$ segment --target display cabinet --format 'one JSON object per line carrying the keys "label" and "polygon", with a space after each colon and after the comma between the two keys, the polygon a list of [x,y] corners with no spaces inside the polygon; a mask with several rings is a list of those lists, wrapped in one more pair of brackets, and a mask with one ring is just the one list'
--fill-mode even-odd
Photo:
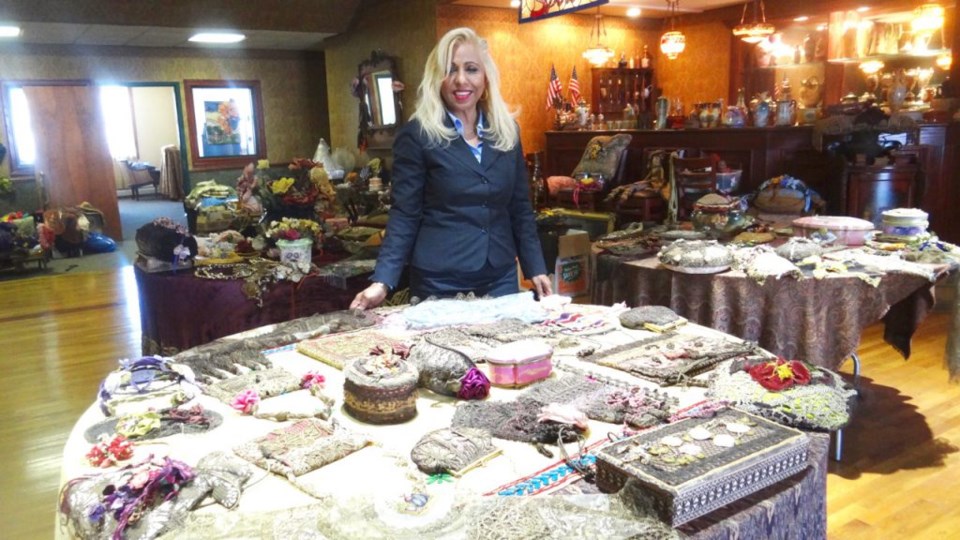
{"label": "display cabinet", "polygon": [[654,89],[654,70],[650,68],[592,68],[592,113],[597,114],[602,114],[607,118],[623,118],[625,110],[629,104],[637,113],[645,113],[653,110]]}

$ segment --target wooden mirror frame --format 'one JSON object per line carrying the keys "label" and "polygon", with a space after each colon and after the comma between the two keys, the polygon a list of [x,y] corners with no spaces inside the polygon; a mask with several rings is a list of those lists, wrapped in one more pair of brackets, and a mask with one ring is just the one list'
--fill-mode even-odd
{"label": "wooden mirror frame", "polygon": [[[254,161],[266,158],[266,147],[263,110],[259,80],[184,80],[184,89],[186,100],[186,113],[185,120],[187,124],[192,170],[205,170],[241,168]],[[196,107],[204,105],[203,94],[218,90],[231,91],[244,90],[248,91],[251,108],[250,119],[253,124],[253,153],[230,152],[234,148],[222,149],[216,156],[206,155],[201,157],[200,152],[206,122],[199,120]],[[215,143],[219,145],[234,144],[240,143]]]}
{"label": "wooden mirror frame", "polygon": [[[403,106],[401,97],[403,86],[398,75],[396,57],[388,55],[380,50],[373,50],[369,58],[360,63],[354,85],[354,94],[358,101],[359,120],[358,137],[358,147],[362,150],[367,148],[376,149],[391,149],[396,130],[403,122]],[[376,123],[373,108],[378,107],[378,86],[375,82],[376,75],[382,72],[389,72],[392,78],[391,87],[395,117],[395,122],[391,124]]]}

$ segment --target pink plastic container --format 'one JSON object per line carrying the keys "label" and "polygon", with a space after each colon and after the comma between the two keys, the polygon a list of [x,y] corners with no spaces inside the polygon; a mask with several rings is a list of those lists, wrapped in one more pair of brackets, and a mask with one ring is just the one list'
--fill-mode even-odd
{"label": "pink plastic container", "polygon": [[520,387],[544,379],[549,376],[552,370],[552,347],[543,341],[526,340],[506,344],[496,347],[489,351],[486,357],[489,368],[489,377],[492,384],[505,387]]}

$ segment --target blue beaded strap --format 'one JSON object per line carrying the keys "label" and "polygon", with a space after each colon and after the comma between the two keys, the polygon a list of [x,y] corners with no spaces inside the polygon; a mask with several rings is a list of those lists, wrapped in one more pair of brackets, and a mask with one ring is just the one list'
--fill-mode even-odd
{"label": "blue beaded strap", "polygon": [[[564,463],[517,482],[508,487],[498,490],[496,495],[503,496],[532,496],[566,482],[574,478],[578,478],[580,474],[569,465]],[[573,461],[581,468],[588,468],[594,466],[597,458],[595,454],[587,454]]]}

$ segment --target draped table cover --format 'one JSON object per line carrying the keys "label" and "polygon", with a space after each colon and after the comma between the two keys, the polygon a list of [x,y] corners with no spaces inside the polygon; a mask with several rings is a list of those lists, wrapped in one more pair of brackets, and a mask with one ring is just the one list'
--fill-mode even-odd
{"label": "draped table cover", "polygon": [[[355,295],[369,285],[370,271],[346,277],[332,275],[308,276],[298,283],[284,281],[268,285],[262,296],[263,304],[260,308],[256,301],[247,297],[242,290],[243,280],[212,280],[195,277],[192,268],[175,272],[149,273],[135,265],[135,276],[139,293],[139,298],[143,355],[160,354],[171,356],[177,352],[246,330],[318,313],[347,309]],[[333,262],[332,257],[315,259],[314,263]]]}
{"label": "draped table cover", "polygon": [[[824,278],[767,278],[762,285],[739,271],[733,270],[715,274],[691,274],[679,273],[662,267],[656,257],[627,261],[608,254],[598,254],[597,259],[597,280],[593,292],[593,303],[610,305],[616,302],[626,302],[628,306],[655,305],[666,306],[691,321],[749,340],[778,355],[836,369],[857,350],[863,329],[877,321],[884,320],[884,339],[905,357],[909,357],[911,339],[919,324],[933,308],[935,283],[919,275],[896,273],[885,273],[876,287],[850,275],[829,275]],[[936,275],[939,280],[949,273],[949,267],[937,266]]]}
{"label": "draped table cover", "polygon": [[[352,431],[366,433],[377,443],[310,474],[323,474],[316,482],[332,494],[332,499],[316,500],[275,474],[258,474],[241,496],[238,508],[228,511],[217,505],[207,505],[187,517],[187,531],[172,531],[166,538],[282,538],[296,537],[327,538],[316,531],[316,524],[348,511],[343,507],[364,498],[374,498],[409,487],[409,480],[403,477],[403,465],[414,443],[425,433],[449,425],[457,405],[456,399],[421,390],[417,399],[418,416],[402,424],[378,426],[361,423],[343,412],[343,374],[339,370],[310,358],[287,346],[266,353],[275,365],[296,374],[314,370],[326,376],[324,392],[336,400],[334,420]],[[828,435],[810,432],[809,466],[802,472],[676,528],[681,538],[713,539],[826,538],[826,491]],[[210,432],[171,436],[135,450],[134,459],[155,452],[194,464],[209,452],[228,449],[285,425],[240,414],[206,394],[200,398],[204,407],[222,414],[223,424]],[[503,486],[533,478],[562,464],[558,457],[546,458],[527,443],[497,439],[493,443],[505,453],[449,485],[449,496],[494,496]],[[91,445],[83,439],[85,430],[104,418],[97,404],[92,404],[76,423],[64,448],[60,485],[77,476],[95,471],[86,464],[83,457]],[[555,360],[574,368],[593,370],[604,375],[649,388],[657,385],[618,371],[579,361],[568,353]],[[694,407],[704,399],[703,387],[667,387],[663,390],[678,398],[681,408]],[[538,497],[596,494],[595,485],[576,479]],[[623,329],[590,338],[614,346],[650,333]],[[591,420],[586,447],[593,448],[619,427]],[[493,387],[489,399],[501,401],[515,400],[522,390]],[[687,324],[679,332],[692,337],[719,333],[699,325]],[[567,452],[576,452],[576,442],[567,445]],[[66,532],[58,526],[55,533],[59,539]],[[340,535],[331,537],[363,538],[367,536]],[[244,333],[226,339],[244,339]]]}

